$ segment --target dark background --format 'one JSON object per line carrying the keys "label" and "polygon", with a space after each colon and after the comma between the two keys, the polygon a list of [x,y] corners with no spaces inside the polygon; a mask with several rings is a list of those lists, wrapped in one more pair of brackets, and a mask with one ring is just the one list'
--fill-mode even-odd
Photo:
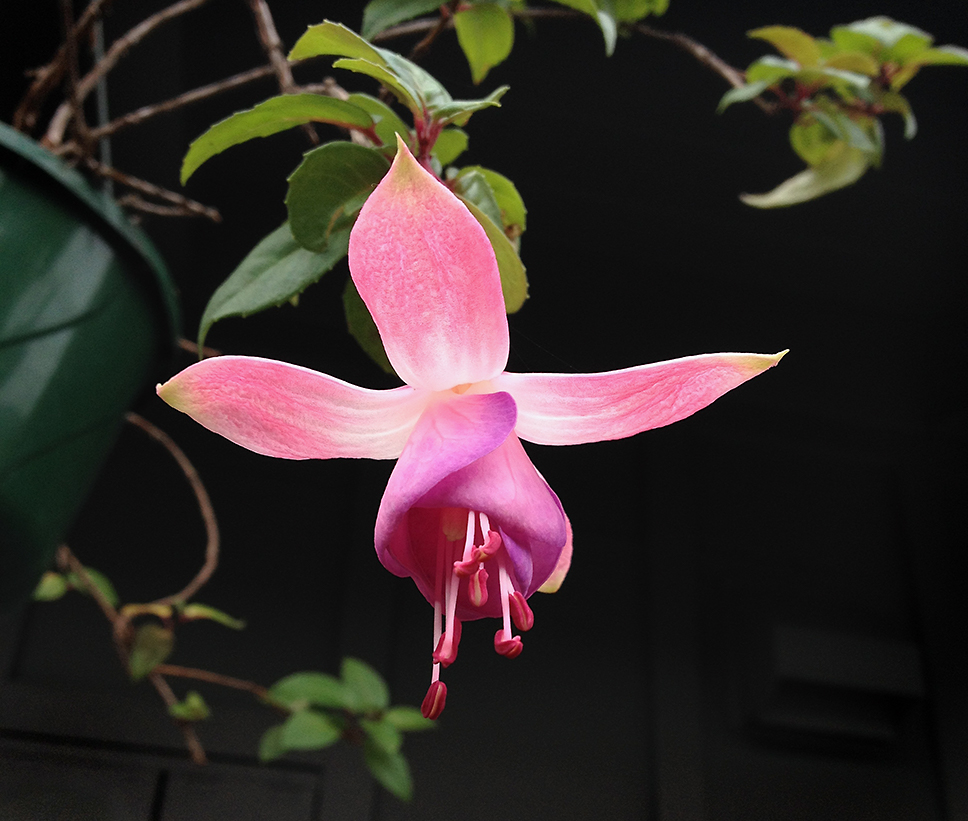
{"label": "dark background", "polygon": [[[787,120],[767,118],[750,103],[714,114],[725,83],[672,45],[635,37],[606,59],[597,29],[587,21],[539,21],[532,34],[519,25],[514,53],[481,86],[512,85],[501,107],[474,115],[464,164],[482,163],[514,179],[530,211],[522,248],[532,298],[511,321],[512,370],[593,372],[712,350],[792,351],[781,365],[683,423],[622,442],[528,452],[562,499],[576,532],[574,568],[560,594],[532,599],[537,621],[521,657],[511,663],[490,651],[492,625],[468,624],[459,661],[446,672],[451,700],[435,734],[407,739],[417,798],[407,807],[371,786],[355,751],[343,749],[260,768],[254,764],[258,735],[272,719],[242,695],[201,688],[216,713],[199,731],[215,763],[205,772],[190,768],[153,692],[124,682],[99,613],[76,596],[9,616],[3,622],[0,797],[40,818],[273,819],[743,819],[968,819],[964,515],[966,438],[965,351],[968,71],[928,67],[907,88],[921,130],[910,144],[888,118],[886,162],[850,189],[792,209],[761,213],[738,202],[737,193],[766,191],[801,168],[786,142]],[[208,484],[223,530],[222,566],[198,599],[248,620],[244,634],[205,624],[183,627],[174,661],[268,683],[296,669],[335,670],[342,655],[358,655],[387,675],[396,701],[418,704],[428,682],[431,610],[410,582],[386,574],[372,553],[372,526],[389,463],[291,463],[255,456],[201,429],[147,393],[136,409],[176,437]],[[111,575],[126,601],[150,600],[181,587],[198,564],[204,537],[189,492],[164,454],[137,431],[126,430],[68,541],[81,559]],[[220,209],[223,223],[144,219],[181,291],[185,335],[193,337],[207,298],[256,241],[284,220],[285,179],[308,146],[299,131],[236,147],[198,170],[184,193]],[[264,62],[245,4],[214,0],[133,51],[110,81],[110,105],[115,115]],[[961,2],[676,3],[657,25],[689,33],[738,68],[769,50],[743,33],[765,23],[796,25],[814,34],[871,14],[887,14],[936,34],[938,43],[968,44],[968,22]],[[284,358],[371,387],[391,386],[345,334],[339,299],[345,267],[304,294],[299,306],[217,325],[208,342],[223,351]],[[116,166],[173,189],[187,144],[213,122],[276,92],[269,81],[119,134],[112,147]],[[26,29],[3,28],[3,118],[24,88],[20,68],[45,63],[56,42],[56,7],[34,2]],[[324,16],[360,28],[358,8],[291,2],[273,8],[286,46]],[[457,97],[479,96],[450,33],[436,44],[425,64]],[[149,4],[115,2],[108,33],[123,31],[143,16]],[[345,87],[373,92],[368,80],[343,73]],[[158,374],[163,379],[192,360],[183,353]],[[324,64],[298,72],[303,82],[323,77]]]}

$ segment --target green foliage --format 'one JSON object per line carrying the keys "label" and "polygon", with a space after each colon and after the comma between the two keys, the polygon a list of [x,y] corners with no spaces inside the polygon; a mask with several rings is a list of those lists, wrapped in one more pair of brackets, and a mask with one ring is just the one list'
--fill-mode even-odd
{"label": "green foliage", "polygon": [[387,789],[402,800],[409,800],[413,789],[409,766],[401,751],[406,732],[430,729],[436,724],[423,717],[417,708],[406,706],[390,706],[389,690],[384,680],[374,669],[359,659],[346,658],[342,661],[339,678],[319,672],[295,673],[275,683],[268,691],[266,699],[271,705],[290,711],[284,722],[265,731],[259,745],[259,758],[264,761],[276,759],[291,751],[317,750],[330,746],[342,738],[363,745],[364,760],[374,777]]}
{"label": "green foliage", "polygon": [[605,41],[606,53],[611,55],[614,51],[621,24],[635,22],[644,18],[651,14],[662,15],[668,8],[669,0],[554,0],[561,4],[590,16],[600,28]]}
{"label": "green foliage", "polygon": [[905,138],[911,139],[918,129],[911,105],[898,91],[925,65],[940,64],[968,65],[968,51],[954,46],[932,47],[933,37],[923,31],[885,17],[874,17],[831,29],[829,40],[813,37],[794,27],[771,26],[749,31],[749,36],[769,42],[782,56],[767,55],[753,62],[747,69],[745,86],[729,91],[720,101],[719,111],[734,103],[753,99],[769,91],[779,104],[797,114],[789,136],[793,148],[809,168],[764,195],[743,195],[743,201],[758,207],[774,207],[802,202],[854,183],[868,168],[880,165],[884,149],[880,115],[893,112],[903,117]]}
{"label": "green foliage", "polygon": [[79,574],[72,572],[64,574],[52,571],[45,572],[39,581],[33,593],[34,601],[55,601],[71,590],[77,590],[89,596],[88,581],[96,588],[104,600],[113,607],[117,607],[119,603],[119,597],[112,583],[102,572],[90,567],[84,567],[84,574],[87,580],[81,578]]}
{"label": "green foliage", "polygon": [[364,8],[361,32],[363,37],[369,39],[390,27],[414,18],[437,11],[441,5],[439,0],[372,0]]}
{"label": "green foliage", "polygon": [[191,144],[182,164],[181,181],[183,185],[199,166],[207,160],[228,148],[258,137],[266,137],[296,126],[312,122],[328,123],[346,128],[370,132],[374,124],[372,116],[364,109],[350,102],[315,94],[303,93],[273,97],[248,110],[237,112],[211,127]]}
{"label": "green foliage", "polygon": [[245,621],[235,618],[218,609],[199,603],[190,603],[181,608],[179,615],[180,620],[185,621],[207,620],[215,622],[231,629],[240,630],[245,629]]}
{"label": "green foliage", "polygon": [[63,574],[50,571],[44,573],[33,592],[33,599],[36,601],[53,601],[59,599],[71,588]]}
{"label": "green foliage", "polygon": [[307,250],[294,239],[288,221],[262,240],[245,258],[212,295],[203,313],[198,336],[198,345],[202,346],[213,324],[222,319],[234,316],[245,317],[288,302],[328,272],[346,255],[350,229],[346,228],[331,235],[325,248],[319,252]]}
{"label": "green foliage", "polygon": [[199,693],[195,691],[189,691],[184,700],[169,706],[168,711],[169,715],[178,720],[192,722],[204,720],[210,717],[210,710],[207,704]]}
{"label": "green foliage", "polygon": [[377,327],[359,293],[352,278],[348,278],[342,296],[347,329],[363,350],[373,361],[379,367],[387,374],[396,374],[387,356]]}
{"label": "green foliage", "polygon": [[152,621],[140,625],[135,629],[133,642],[128,659],[128,670],[130,678],[134,681],[139,681],[148,675],[156,666],[165,662],[170,655],[174,648],[174,634],[172,629]]}
{"label": "green foliage", "polygon": [[454,23],[458,40],[471,69],[472,79],[475,84],[479,84],[491,69],[505,60],[512,50],[514,38],[514,23],[508,11],[498,3],[490,2],[481,2],[462,9],[454,15]]}

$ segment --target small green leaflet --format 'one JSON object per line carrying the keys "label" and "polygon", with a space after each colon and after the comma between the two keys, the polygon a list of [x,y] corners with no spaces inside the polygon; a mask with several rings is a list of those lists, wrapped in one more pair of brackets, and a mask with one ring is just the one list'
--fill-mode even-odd
{"label": "small green leaflet", "polygon": [[453,16],[458,41],[470,66],[473,84],[479,84],[491,69],[504,61],[509,55],[512,49],[514,40],[514,23],[507,10],[496,2],[479,2],[459,11]]}
{"label": "small green leaflet", "polygon": [[390,27],[422,15],[436,13],[440,7],[440,0],[372,0],[364,8],[361,33],[364,38],[369,39]]}

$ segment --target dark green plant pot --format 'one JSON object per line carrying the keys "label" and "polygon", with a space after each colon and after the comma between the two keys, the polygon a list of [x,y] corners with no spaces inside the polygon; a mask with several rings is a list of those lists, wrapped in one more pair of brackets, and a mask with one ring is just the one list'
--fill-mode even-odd
{"label": "dark green plant pot", "polygon": [[89,186],[81,176],[26,137],[0,123],[0,609],[7,608],[28,596],[62,539],[117,434],[125,409],[154,378],[162,357],[169,355],[178,324],[173,289],[160,257],[143,234],[132,226],[112,201]]}

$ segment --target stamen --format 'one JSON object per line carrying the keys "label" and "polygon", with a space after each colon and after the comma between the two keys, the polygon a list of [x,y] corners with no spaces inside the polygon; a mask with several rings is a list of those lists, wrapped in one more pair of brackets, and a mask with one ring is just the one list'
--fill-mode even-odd
{"label": "stamen", "polygon": [[435,680],[431,684],[421,704],[421,712],[424,717],[428,719],[437,719],[444,709],[447,693],[447,688],[443,681]]}
{"label": "stamen", "polygon": [[494,644],[496,652],[508,658],[514,658],[522,653],[523,647],[523,643],[519,636],[512,636],[501,628],[495,633]]}
{"label": "stamen", "polygon": [[448,621],[448,629],[444,632],[440,638],[433,654],[434,661],[446,667],[453,663],[456,660],[462,629],[460,620],[455,618],[452,622]]}
{"label": "stamen", "polygon": [[523,594],[519,591],[515,590],[509,595],[509,606],[511,617],[516,627],[522,631],[528,631],[533,627],[534,621],[534,615]]}
{"label": "stamen", "polygon": [[483,565],[480,565],[478,570],[468,579],[468,592],[471,603],[476,607],[483,607],[487,600],[488,594],[486,583],[489,575]]}

